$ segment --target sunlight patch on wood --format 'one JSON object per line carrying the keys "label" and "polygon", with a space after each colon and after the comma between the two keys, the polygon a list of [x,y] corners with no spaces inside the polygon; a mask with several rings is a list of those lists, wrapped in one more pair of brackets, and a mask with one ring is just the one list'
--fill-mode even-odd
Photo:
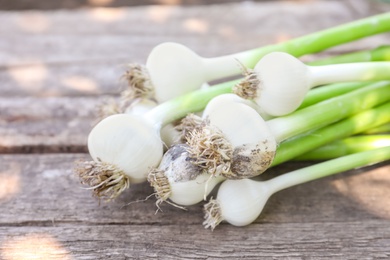
{"label": "sunlight patch on wood", "polygon": [[293,37],[290,35],[286,33],[280,32],[282,33],[278,33],[276,36],[275,43],[280,43],[285,42],[292,39]]}
{"label": "sunlight patch on wood", "polygon": [[103,22],[114,22],[123,19],[123,18],[125,15],[125,11],[124,9],[116,8],[93,8],[89,13],[91,18],[98,21]]}
{"label": "sunlight patch on wood", "polygon": [[61,83],[67,87],[82,92],[90,92],[88,93],[96,92],[98,89],[97,83],[93,80],[89,78],[81,76],[70,76],[72,77],[68,77],[61,80]]}
{"label": "sunlight patch on wood", "polygon": [[101,6],[108,5],[114,2],[114,0],[88,0],[88,3],[95,6]]}
{"label": "sunlight patch on wood", "polygon": [[7,240],[2,246],[2,250],[0,253],[1,259],[8,260],[15,260],[50,259],[54,259],[71,260],[72,258],[70,254],[55,238],[48,234],[29,234],[22,236],[17,236]]}
{"label": "sunlight patch on wood", "polygon": [[48,18],[44,14],[36,12],[27,12],[18,17],[17,23],[22,30],[28,32],[35,33],[39,33],[47,31],[50,27],[50,24]]}
{"label": "sunlight patch on wood", "polygon": [[218,33],[222,36],[228,38],[233,38],[237,37],[237,34],[235,30],[232,26],[222,26],[218,29]]}
{"label": "sunlight patch on wood", "polygon": [[209,23],[204,20],[196,18],[188,18],[190,19],[186,19],[183,24],[184,28],[190,31],[200,33],[205,33],[208,31],[209,27]]}
{"label": "sunlight patch on wood", "polygon": [[157,0],[158,5],[159,4],[166,5],[177,5],[181,4],[181,0]]}
{"label": "sunlight patch on wood", "polygon": [[166,7],[156,6],[152,6],[148,8],[147,11],[148,16],[153,22],[160,23],[160,24],[165,22],[171,17],[175,7]]}
{"label": "sunlight patch on wood", "polygon": [[36,62],[35,65],[18,67],[19,66],[11,67],[7,70],[12,79],[16,81],[20,87],[28,91],[32,91],[41,90],[44,82],[47,78],[49,74],[47,67],[44,63]]}
{"label": "sunlight patch on wood", "polygon": [[390,219],[390,164],[376,169],[359,174],[335,180],[332,184],[340,193],[358,203],[359,205],[370,213],[385,219]]}
{"label": "sunlight patch on wood", "polygon": [[0,202],[2,201],[6,201],[10,199],[20,192],[21,188],[20,178],[21,170],[20,165],[15,163],[12,163],[9,169],[0,172]]}

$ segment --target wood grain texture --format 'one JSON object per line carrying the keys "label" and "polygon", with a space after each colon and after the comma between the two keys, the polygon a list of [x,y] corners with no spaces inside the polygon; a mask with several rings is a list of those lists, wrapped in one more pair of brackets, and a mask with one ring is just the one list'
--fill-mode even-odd
{"label": "wood grain texture", "polygon": [[[240,0],[70,0],[54,1],[36,0],[32,2],[27,0],[21,0],[8,2],[5,0],[0,0],[0,8],[6,10],[13,10],[36,9],[42,10],[59,9],[70,9],[74,8],[97,7],[124,7],[129,6],[160,5],[199,5],[218,4],[222,4],[232,2],[240,2]],[[268,1],[266,0],[254,0],[257,1]]]}
{"label": "wood grain texture", "polygon": [[86,142],[88,134],[98,119],[98,108],[113,98],[106,96],[91,96],[89,97],[52,97],[42,98],[36,97],[4,98],[0,98],[0,134],[2,137],[0,140],[0,153],[22,153],[73,152],[86,152]]}
{"label": "wood grain texture", "polygon": [[[73,175],[72,170],[75,161],[81,158],[88,159],[86,154],[50,154],[48,155],[2,155],[0,159],[1,165],[0,172],[4,183],[8,184],[9,190],[5,190],[0,198],[1,206],[5,209],[0,216],[0,224],[5,225],[23,225],[29,222],[39,225],[51,225],[51,222],[85,222],[91,224],[103,223],[154,224],[172,224],[176,223],[190,224],[201,223],[200,205],[189,208],[189,212],[185,212],[167,205],[163,206],[163,213],[155,214],[156,208],[153,197],[147,201],[124,206],[128,203],[144,199],[154,191],[146,184],[135,185],[114,203],[103,203],[99,206],[97,200],[91,197],[91,192],[82,188],[77,178]],[[282,192],[274,197],[283,203],[283,207],[272,201],[259,221],[280,223],[287,222],[339,222],[375,219],[380,212],[384,218],[390,218],[390,194],[385,187],[390,183],[389,166],[384,163],[373,169],[366,168],[326,179],[299,186]],[[362,193],[367,192],[371,196],[370,200],[378,200],[383,209],[377,213],[373,208],[364,209],[364,204],[369,201],[353,201],[356,189],[362,189]],[[271,169],[264,177],[274,176],[309,164],[301,163],[290,163]],[[379,187],[375,182],[383,182]],[[378,187],[377,192],[372,189]],[[310,194],[309,198],[304,194]],[[353,185],[358,187],[349,187]]]}
{"label": "wood grain texture", "polygon": [[[281,3],[276,2],[256,3],[249,2],[232,4],[188,7],[172,6],[159,6],[107,9],[60,10],[51,12],[26,11],[22,12],[0,12],[0,33],[7,41],[0,41],[0,95],[8,96],[33,95],[39,96],[60,95],[87,95],[105,93],[114,93],[117,89],[118,79],[124,71],[123,65],[130,62],[145,62],[148,54],[153,47],[164,41],[175,41],[185,44],[201,55],[209,57],[227,54],[278,42],[371,15],[390,10],[390,5],[375,5],[371,2],[359,1],[329,1],[298,3],[291,2]],[[389,42],[389,34],[384,34],[331,50],[337,53],[374,47]]]}
{"label": "wood grain texture", "polygon": [[[59,154],[55,155],[0,155],[0,175],[1,179],[0,206],[0,255],[5,259],[16,259],[11,257],[31,251],[30,243],[45,245],[46,251],[35,250],[35,254],[41,254],[50,259],[137,259],[145,257],[156,259],[176,259],[181,258],[196,259],[249,258],[268,257],[301,259],[302,257],[346,259],[358,259],[387,258],[390,253],[390,193],[388,189],[390,182],[390,167],[388,163],[352,171],[285,190],[272,197],[256,223],[240,229],[223,223],[213,232],[202,229],[202,205],[195,205],[183,211],[168,205],[162,206],[163,212],[155,213],[154,198],[125,206],[129,202],[143,199],[153,192],[146,183],[133,186],[114,203],[99,203],[91,197],[89,192],[81,187],[71,171],[74,160],[87,155],[83,154]],[[288,163],[275,168],[267,172],[268,177],[307,165],[307,163]]]}
{"label": "wood grain texture", "polygon": [[[22,12],[0,12],[0,33],[6,40],[0,42],[0,147],[0,153],[51,152],[86,152],[86,138],[96,118],[97,107],[105,99],[101,95],[115,96],[126,86],[121,78],[128,62],[145,62],[148,52],[157,44],[164,41],[176,41],[187,45],[203,56],[209,57],[216,56],[274,43],[363,17],[388,10],[390,5],[368,3],[364,1],[325,1],[327,2],[283,3],[268,2],[264,3],[242,3],[219,5],[185,7],[179,6],[157,6],[109,9],[58,10],[51,12],[28,11]],[[375,47],[390,41],[390,35],[383,34],[332,49],[327,55]],[[318,58],[320,55],[311,55],[306,60]]]}
{"label": "wood grain texture", "polygon": [[49,227],[4,228],[0,227],[0,243],[5,240],[0,254],[6,259],[25,254],[32,250],[27,245],[45,246],[46,250],[34,251],[46,257],[41,259],[388,259],[390,255],[388,246],[390,242],[388,222],[379,221],[368,221],[363,225],[355,222],[333,223],[318,223],[256,224],[242,228],[236,228],[227,225],[213,232],[200,229],[191,225],[182,225],[178,224],[162,226],[140,225],[93,225],[89,226],[65,225],[56,225]]}
{"label": "wood grain texture", "polygon": [[[148,54],[155,45],[164,41],[181,42],[207,58],[277,42],[378,13],[390,10],[390,5],[379,4],[375,1],[355,0],[335,1],[323,1],[242,3],[201,6],[155,6],[111,9],[84,9],[48,11],[0,12],[0,259],[8,260],[25,259],[295,259],[388,259],[390,254],[390,162],[355,170],[281,191],[270,199],[263,212],[253,225],[239,229],[223,223],[213,232],[202,229],[202,204],[189,207],[186,212],[165,204],[157,215],[154,197],[142,201],[153,192],[147,183],[134,185],[113,203],[99,203],[79,182],[72,172],[75,160],[90,157],[86,152],[86,138],[96,118],[96,108],[107,98],[116,98],[123,83],[119,80],[127,62],[145,62]],[[384,34],[332,49],[322,55],[310,55],[303,59],[309,60],[328,55],[374,47],[390,42],[390,34]],[[270,170],[262,178],[268,178],[310,164],[296,162],[281,165]]]}

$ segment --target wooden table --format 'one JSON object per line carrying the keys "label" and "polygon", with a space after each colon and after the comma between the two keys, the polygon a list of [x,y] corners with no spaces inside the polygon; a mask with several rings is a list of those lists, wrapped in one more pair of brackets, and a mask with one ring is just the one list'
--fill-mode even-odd
{"label": "wooden table", "polygon": [[[213,232],[202,227],[202,205],[192,206],[185,211],[163,204],[163,212],[155,214],[156,208],[154,199],[126,205],[130,202],[144,199],[154,191],[146,184],[135,185],[112,204],[98,203],[87,190],[83,189],[72,172],[73,162],[80,158],[87,158],[86,139],[95,119],[95,107],[108,97],[117,96],[122,83],[119,79],[129,61],[144,63],[151,48],[165,40],[183,43],[202,55],[208,57],[225,54],[282,41],[321,29],[390,10],[390,6],[376,1],[353,0],[347,1],[312,1],[252,3],[248,2],[200,6],[156,6],[109,9],[105,8],[46,11],[0,12],[0,259],[13,259],[234,259],[286,258],[291,259],[389,259],[390,252],[390,164],[385,163],[340,174],[283,191],[272,197],[261,215],[254,224],[240,228],[222,224]],[[374,47],[390,42],[390,34],[373,37],[332,49],[321,55],[331,55]],[[269,176],[304,166],[309,163],[287,163],[268,171]],[[306,60],[321,57],[312,54]]]}

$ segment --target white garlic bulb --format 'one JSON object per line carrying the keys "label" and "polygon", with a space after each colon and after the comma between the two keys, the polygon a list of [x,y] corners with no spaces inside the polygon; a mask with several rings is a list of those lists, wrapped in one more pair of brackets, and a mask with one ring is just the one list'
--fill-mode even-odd
{"label": "white garlic bulb", "polygon": [[88,137],[88,147],[90,154],[95,161],[103,161],[115,165],[127,175],[132,183],[136,183],[145,181],[150,167],[157,166],[161,159],[163,150],[161,140],[159,136],[159,132],[148,122],[139,117],[128,114],[117,114],[106,118],[93,128]]}
{"label": "white garlic bulb", "polygon": [[210,175],[202,169],[191,163],[185,144],[175,144],[165,153],[158,168],[151,171],[148,177],[148,181],[155,190],[158,204],[168,200],[178,205],[187,206],[196,204],[202,201],[210,192],[214,187],[224,179],[223,177],[210,177]]}
{"label": "white garlic bulb", "polygon": [[266,182],[258,182],[248,179],[243,179],[239,180],[227,180],[219,187],[218,192],[217,199],[211,202],[206,206],[205,204],[206,218],[204,225],[207,227],[215,228],[222,220],[224,220],[233,225],[238,226],[245,226],[255,221],[262,211],[269,198],[274,192]]}
{"label": "white garlic bulb", "polygon": [[[195,163],[208,169],[210,173],[217,175],[221,175],[228,178],[244,178],[257,175],[261,173],[268,168],[272,161],[276,150],[276,140],[263,118],[258,114],[256,110],[247,105],[241,98],[231,94],[224,94],[213,99],[206,108],[203,117],[207,124],[199,130],[196,130],[188,140],[190,147],[189,151]],[[207,158],[203,157],[206,154]],[[207,153],[204,151],[211,151]]]}
{"label": "white garlic bulb", "polygon": [[240,70],[236,59],[240,59],[244,62],[249,59],[248,54],[242,53],[231,55],[212,58],[203,58],[187,47],[177,43],[167,42],[157,45],[150,53],[146,63],[146,67],[152,83],[155,89],[155,97],[158,102],[162,102],[200,88],[203,83],[222,78],[239,74]]}
{"label": "white garlic bulb", "polygon": [[[310,66],[306,65],[298,59],[291,55],[283,52],[272,52],[262,57],[253,70],[248,70],[247,80],[243,81],[236,86],[236,93],[245,98],[253,99],[261,108],[265,113],[274,116],[280,116],[288,114],[296,110],[303,101],[308,91],[312,88],[321,85],[335,83],[354,81],[363,81],[386,80],[390,79],[390,62],[362,62],[343,64],[337,64],[317,66]],[[246,96],[247,92],[251,94]]]}

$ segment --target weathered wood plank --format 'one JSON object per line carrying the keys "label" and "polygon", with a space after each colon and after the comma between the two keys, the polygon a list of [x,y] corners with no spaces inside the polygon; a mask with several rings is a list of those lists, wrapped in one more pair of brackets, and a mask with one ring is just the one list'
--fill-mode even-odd
{"label": "weathered wood plank", "polygon": [[42,98],[36,97],[6,98],[0,98],[0,153],[57,152],[86,152],[86,142],[88,134],[97,121],[98,107],[104,104],[105,100],[109,100],[113,97],[103,96],[94,97],[52,97]]}
{"label": "weathered wood plank", "polygon": [[[46,12],[2,12],[0,16],[0,34],[7,36],[7,41],[0,41],[0,96],[6,97],[0,99],[0,153],[46,152],[86,152],[86,138],[95,119],[95,107],[101,103],[102,98],[97,96],[104,94],[117,95],[125,83],[119,79],[125,69],[125,65],[129,60],[143,62],[151,48],[159,42],[167,40],[182,41],[204,56],[214,56],[279,41],[345,22],[387,9],[384,7],[372,8],[363,1],[354,2],[355,11],[348,1],[330,1],[320,4],[313,2],[302,4],[291,3],[285,4],[275,3],[257,4],[253,3],[209,6],[206,13],[204,7],[145,7],[102,10],[109,12],[123,12],[117,20],[101,21],[92,15],[95,10],[85,10]],[[336,52],[343,52],[372,47],[388,42],[390,35],[385,34],[339,48]],[[165,20],[154,20],[156,15],[165,14]],[[313,12],[305,13],[309,9],[316,12],[316,19],[311,16]],[[243,19],[236,20],[240,13],[246,14]],[[205,31],[196,31],[203,26]],[[88,98],[66,98],[85,96]],[[304,19],[313,20],[308,24]],[[29,44],[24,44],[27,38]]]}
{"label": "weathered wood plank", "polygon": [[[167,205],[162,206],[164,212],[155,214],[155,206],[152,198],[147,201],[124,206],[128,202],[145,198],[153,191],[145,184],[135,185],[114,203],[99,205],[95,199],[91,198],[89,192],[81,188],[71,172],[72,162],[83,155],[58,154],[54,155],[0,155],[0,257],[6,260],[25,254],[37,255],[44,259],[119,259],[160,258],[219,259],[223,258],[236,259],[242,257],[253,259],[265,257],[300,259],[304,257],[342,259],[388,258],[390,253],[390,193],[388,188],[390,184],[390,166],[387,162],[374,167],[352,171],[285,190],[272,197],[258,220],[248,227],[238,228],[223,223],[213,232],[206,230],[201,226],[202,218],[201,205],[190,207],[186,212]],[[272,175],[306,165],[305,163],[291,163],[273,169],[267,174]]]}
{"label": "weathered wood plank", "polygon": [[[0,41],[0,95],[9,96],[32,95],[44,96],[53,95],[86,95],[104,93],[113,93],[123,69],[122,65],[128,62],[145,62],[147,55],[154,46],[165,41],[175,41],[183,43],[202,55],[208,57],[221,55],[278,42],[384,11],[390,10],[389,5],[370,4],[362,0],[357,1],[330,1],[295,3],[291,2],[243,3],[220,5],[186,7],[172,6],[158,6],[110,9],[61,10],[52,12],[0,12],[0,34],[5,41]],[[386,34],[354,43],[334,49],[336,53],[374,47],[388,42],[390,36]]]}
{"label": "weathered wood plank", "polygon": [[[100,223],[125,224],[157,224],[161,225],[174,224],[201,224],[202,220],[201,204],[191,207],[186,212],[168,205],[162,206],[164,212],[155,215],[154,197],[146,201],[125,206],[127,203],[144,199],[154,191],[146,184],[135,185],[114,203],[103,203],[99,206],[98,201],[91,197],[91,192],[83,189],[76,177],[72,174],[73,162],[80,158],[89,158],[84,154],[53,154],[51,155],[0,155],[0,162],[1,190],[0,197],[0,203],[2,210],[0,214],[0,226],[51,225],[53,221],[60,223],[86,223],[95,225]],[[390,180],[390,165],[385,163],[376,167],[358,170],[310,183],[286,190],[274,196],[266,207],[263,215],[257,220],[261,223],[330,222],[363,221],[381,218],[390,220],[390,194],[388,187]],[[270,170],[267,175],[273,175],[306,165],[302,163],[290,163]]]}
{"label": "weathered wood plank", "polygon": [[[153,258],[176,259],[265,258],[321,258],[343,259],[388,258],[390,254],[389,222],[390,218],[390,163],[386,162],[376,166],[352,171],[285,190],[272,197],[261,215],[254,224],[244,228],[236,228],[224,223],[213,232],[204,230],[201,224],[203,217],[201,204],[189,207],[187,212],[164,204],[163,213],[155,214],[154,199],[126,205],[130,202],[144,199],[154,191],[146,184],[134,185],[113,204],[99,203],[80,184],[72,172],[73,162],[81,157],[88,158],[86,153],[74,154],[25,154],[0,155],[0,258],[5,260],[38,257],[42,259],[128,259]],[[105,98],[99,94],[115,95],[119,86],[118,78],[123,70],[122,65],[130,60],[143,62],[151,48],[159,42],[169,40],[180,41],[205,56],[214,56],[279,41],[387,10],[388,6],[360,0],[294,3],[247,3],[201,7],[148,7],[41,12],[0,12],[0,34],[4,40],[0,41],[0,152],[85,152],[86,136],[94,120],[95,107]],[[373,47],[389,41],[389,34],[332,50],[333,53]],[[265,177],[278,174],[308,164],[302,163],[289,163],[270,170]]]}
{"label": "weathered wood plank", "polygon": [[95,96],[103,94],[114,94],[118,95],[120,89],[124,86],[124,81],[120,78],[126,70],[126,63],[129,63],[124,59],[115,59],[109,58],[106,60],[95,60],[72,62],[61,64],[55,64],[33,63],[29,65],[21,66],[12,66],[0,71],[0,80],[1,84],[0,91],[0,96],[7,97],[19,97],[34,96],[38,97],[67,96]]}
{"label": "weathered wood plank", "polygon": [[[164,5],[201,5],[220,4],[232,2],[239,2],[242,0],[103,0],[91,0],[87,1],[83,0],[67,0],[52,2],[48,2],[44,0],[37,0],[33,2],[25,1],[21,1],[1,2],[0,9],[9,10],[17,10],[34,9],[44,10],[72,8],[99,7],[120,7],[127,6],[150,5],[157,5],[155,4]],[[268,1],[266,0],[253,0],[256,1]]]}
{"label": "weathered wood plank", "polygon": [[336,223],[298,223],[280,224],[262,223],[243,228],[236,228],[225,225],[218,230],[212,232],[204,230],[192,225],[182,225],[178,224],[163,226],[139,225],[84,225],[74,226],[55,224],[49,227],[29,227],[21,228],[17,227],[7,228],[0,227],[0,255],[4,260],[15,259],[21,259],[20,256],[37,256],[41,259],[242,259],[338,259],[388,259],[390,255],[390,229],[387,221],[373,220],[362,223],[350,222]]}

